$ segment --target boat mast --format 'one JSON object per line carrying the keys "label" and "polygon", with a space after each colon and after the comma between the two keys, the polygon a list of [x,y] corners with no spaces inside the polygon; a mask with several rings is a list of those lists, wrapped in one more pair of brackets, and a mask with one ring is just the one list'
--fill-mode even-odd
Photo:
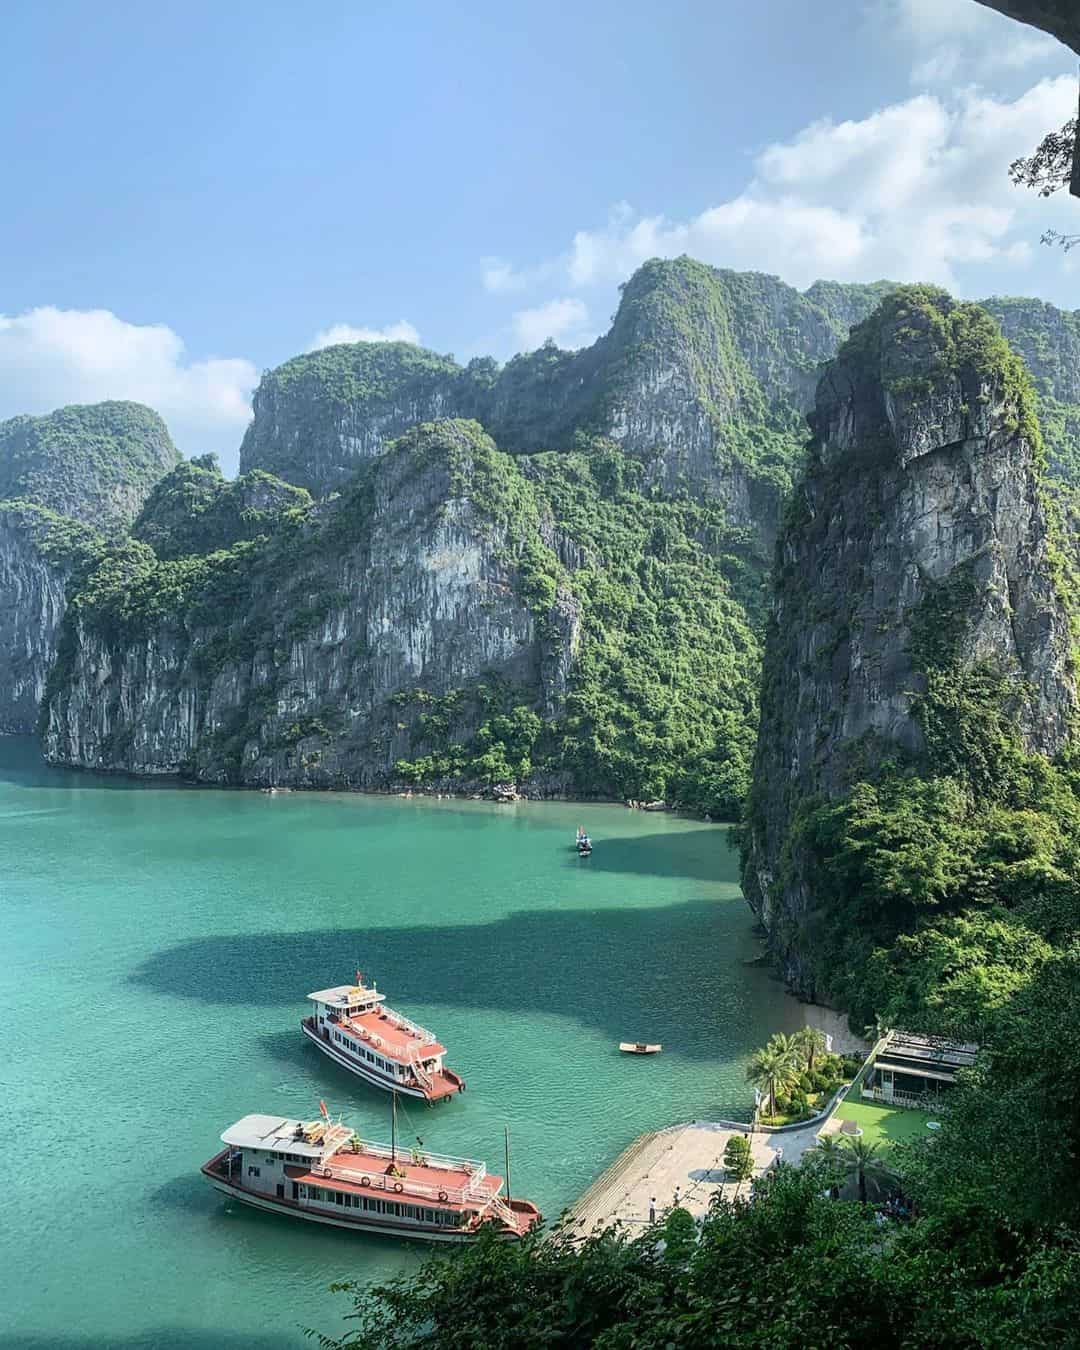
{"label": "boat mast", "polygon": [[392,1132],[391,1155],[391,1165],[396,1166],[396,1128],[397,1106],[397,1093],[395,1089],[392,1093]]}
{"label": "boat mast", "polygon": [[509,1136],[509,1129],[508,1125],[504,1125],[504,1149],[506,1180],[506,1204],[510,1205],[511,1195],[510,1151]]}

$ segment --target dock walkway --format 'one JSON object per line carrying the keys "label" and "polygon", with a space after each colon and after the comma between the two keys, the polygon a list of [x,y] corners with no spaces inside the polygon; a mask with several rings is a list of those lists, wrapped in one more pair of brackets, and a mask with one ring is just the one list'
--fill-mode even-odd
{"label": "dock walkway", "polygon": [[[814,1143],[821,1126],[820,1121],[804,1129],[773,1134],[725,1123],[695,1121],[638,1136],[569,1210],[560,1225],[560,1232],[581,1238],[617,1223],[633,1229],[648,1224],[651,1210],[658,1217],[677,1204],[699,1217],[705,1214],[717,1191],[732,1199],[741,1187],[726,1180],[722,1160],[726,1143],[736,1132],[749,1136],[755,1175],[759,1175],[774,1163],[781,1150],[784,1161],[797,1162]],[[742,1194],[748,1194],[749,1182],[741,1184]]]}

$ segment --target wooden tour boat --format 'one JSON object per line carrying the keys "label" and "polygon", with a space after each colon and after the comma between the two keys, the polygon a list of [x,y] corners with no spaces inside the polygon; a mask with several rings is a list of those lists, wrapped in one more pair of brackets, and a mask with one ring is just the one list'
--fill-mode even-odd
{"label": "wooden tour boat", "polygon": [[446,1050],[429,1031],[383,1005],[386,997],[374,985],[365,988],[362,974],[358,971],[355,986],[344,985],[310,993],[307,998],[315,1005],[313,1014],[301,1020],[301,1031],[333,1061],[374,1086],[431,1102],[442,1101],[465,1089],[464,1079],[443,1064]]}
{"label": "wooden tour boat", "polygon": [[320,1104],[320,1118],[312,1123],[265,1114],[248,1114],[220,1135],[225,1147],[202,1167],[202,1172],[216,1189],[240,1202],[262,1210],[340,1228],[436,1242],[465,1242],[475,1239],[484,1223],[494,1223],[499,1236],[510,1241],[526,1235],[541,1219],[539,1209],[529,1201],[514,1199],[502,1196],[503,1178],[488,1174],[483,1162],[429,1153],[421,1148],[401,1150],[396,1145],[396,1095],[391,1146],[362,1142],[346,1124],[331,1122],[324,1102]]}
{"label": "wooden tour boat", "polygon": [[662,1049],[662,1044],[642,1043],[634,1043],[624,1042],[619,1045],[620,1051],[624,1053],[642,1055],[659,1053]]}

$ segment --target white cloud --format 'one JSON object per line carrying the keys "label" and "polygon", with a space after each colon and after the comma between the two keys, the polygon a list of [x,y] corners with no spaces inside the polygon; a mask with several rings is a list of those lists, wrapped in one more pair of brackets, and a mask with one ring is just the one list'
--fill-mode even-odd
{"label": "white cloud", "polygon": [[485,290],[494,293],[504,293],[518,291],[525,288],[529,283],[529,278],[506,261],[497,257],[482,258],[482,281]]}
{"label": "white cloud", "polygon": [[535,307],[518,311],[512,317],[514,337],[522,350],[534,350],[550,337],[561,345],[574,346],[584,345],[588,338],[584,331],[589,319],[586,305],[578,298],[558,298]]}
{"label": "white cloud", "polygon": [[45,305],[14,316],[0,316],[0,417],[49,411],[63,405],[117,399],[143,402],[164,416],[177,445],[189,455],[210,449],[233,453],[250,415],[250,397],[259,375],[254,365],[244,358],[187,360],[183,340],[168,326],[130,324],[108,310],[64,310]]}
{"label": "white cloud", "polygon": [[384,342],[398,341],[419,344],[420,336],[415,326],[403,319],[382,329],[354,326],[344,323],[338,323],[318,333],[312,341],[308,350],[317,350],[333,345],[362,342]]}
{"label": "white cloud", "polygon": [[879,42],[898,46],[911,62],[911,83],[925,87],[977,80],[1011,71],[1056,66],[1063,70],[1072,64],[1073,56],[1057,39],[1010,19],[971,0],[877,0],[871,9],[872,24]]}
{"label": "white cloud", "polygon": [[[1075,110],[1075,80],[1062,77],[1042,80],[1014,101],[995,99],[970,88],[949,100],[923,93],[858,120],[814,122],[788,141],[767,146],[756,158],[754,178],[741,194],[685,220],[640,214],[621,202],[600,229],[578,231],[560,259],[544,266],[561,274],[561,285],[580,289],[623,280],[648,257],[687,254],[719,266],[773,272],[802,287],[818,278],[931,280],[963,291],[963,265],[998,261],[1021,267],[1031,257],[1030,240],[1074,204],[1041,199],[1010,184],[1006,168],[1015,156],[1029,152],[1049,129],[1061,125]],[[545,306],[523,312],[529,332],[535,336]]]}

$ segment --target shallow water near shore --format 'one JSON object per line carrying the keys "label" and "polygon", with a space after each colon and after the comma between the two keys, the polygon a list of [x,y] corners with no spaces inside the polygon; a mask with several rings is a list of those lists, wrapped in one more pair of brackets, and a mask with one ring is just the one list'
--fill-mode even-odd
{"label": "shallow water near shore", "polygon": [[[555,1218],[638,1133],[686,1118],[747,1116],[746,1056],[771,1033],[799,1025],[800,1011],[755,958],[759,952],[724,828],[609,805],[484,803],[311,794],[267,795],[149,784],[46,768],[30,739],[0,737],[0,973],[6,1049],[0,1110],[9,1152],[0,1210],[0,1346],[284,1350],[306,1344],[299,1328],[339,1329],[346,1303],[326,1290],[333,1280],[383,1277],[413,1265],[422,1249],[287,1221],[229,1205],[198,1176],[225,1126],[250,1110],[312,1116],[321,1097],[367,1138],[389,1137],[389,1099],[330,1064],[297,1030],[308,991],[349,979],[357,965],[377,981],[392,1006],[437,1032],[469,1091],[436,1109],[407,1102],[399,1120],[404,1141],[484,1159],[501,1174],[504,1123],[511,1128],[513,1187]],[[663,1041],[663,1055],[640,1058],[619,1055],[620,1039]],[[594,856],[577,859],[572,842],[579,822],[594,836]]]}

